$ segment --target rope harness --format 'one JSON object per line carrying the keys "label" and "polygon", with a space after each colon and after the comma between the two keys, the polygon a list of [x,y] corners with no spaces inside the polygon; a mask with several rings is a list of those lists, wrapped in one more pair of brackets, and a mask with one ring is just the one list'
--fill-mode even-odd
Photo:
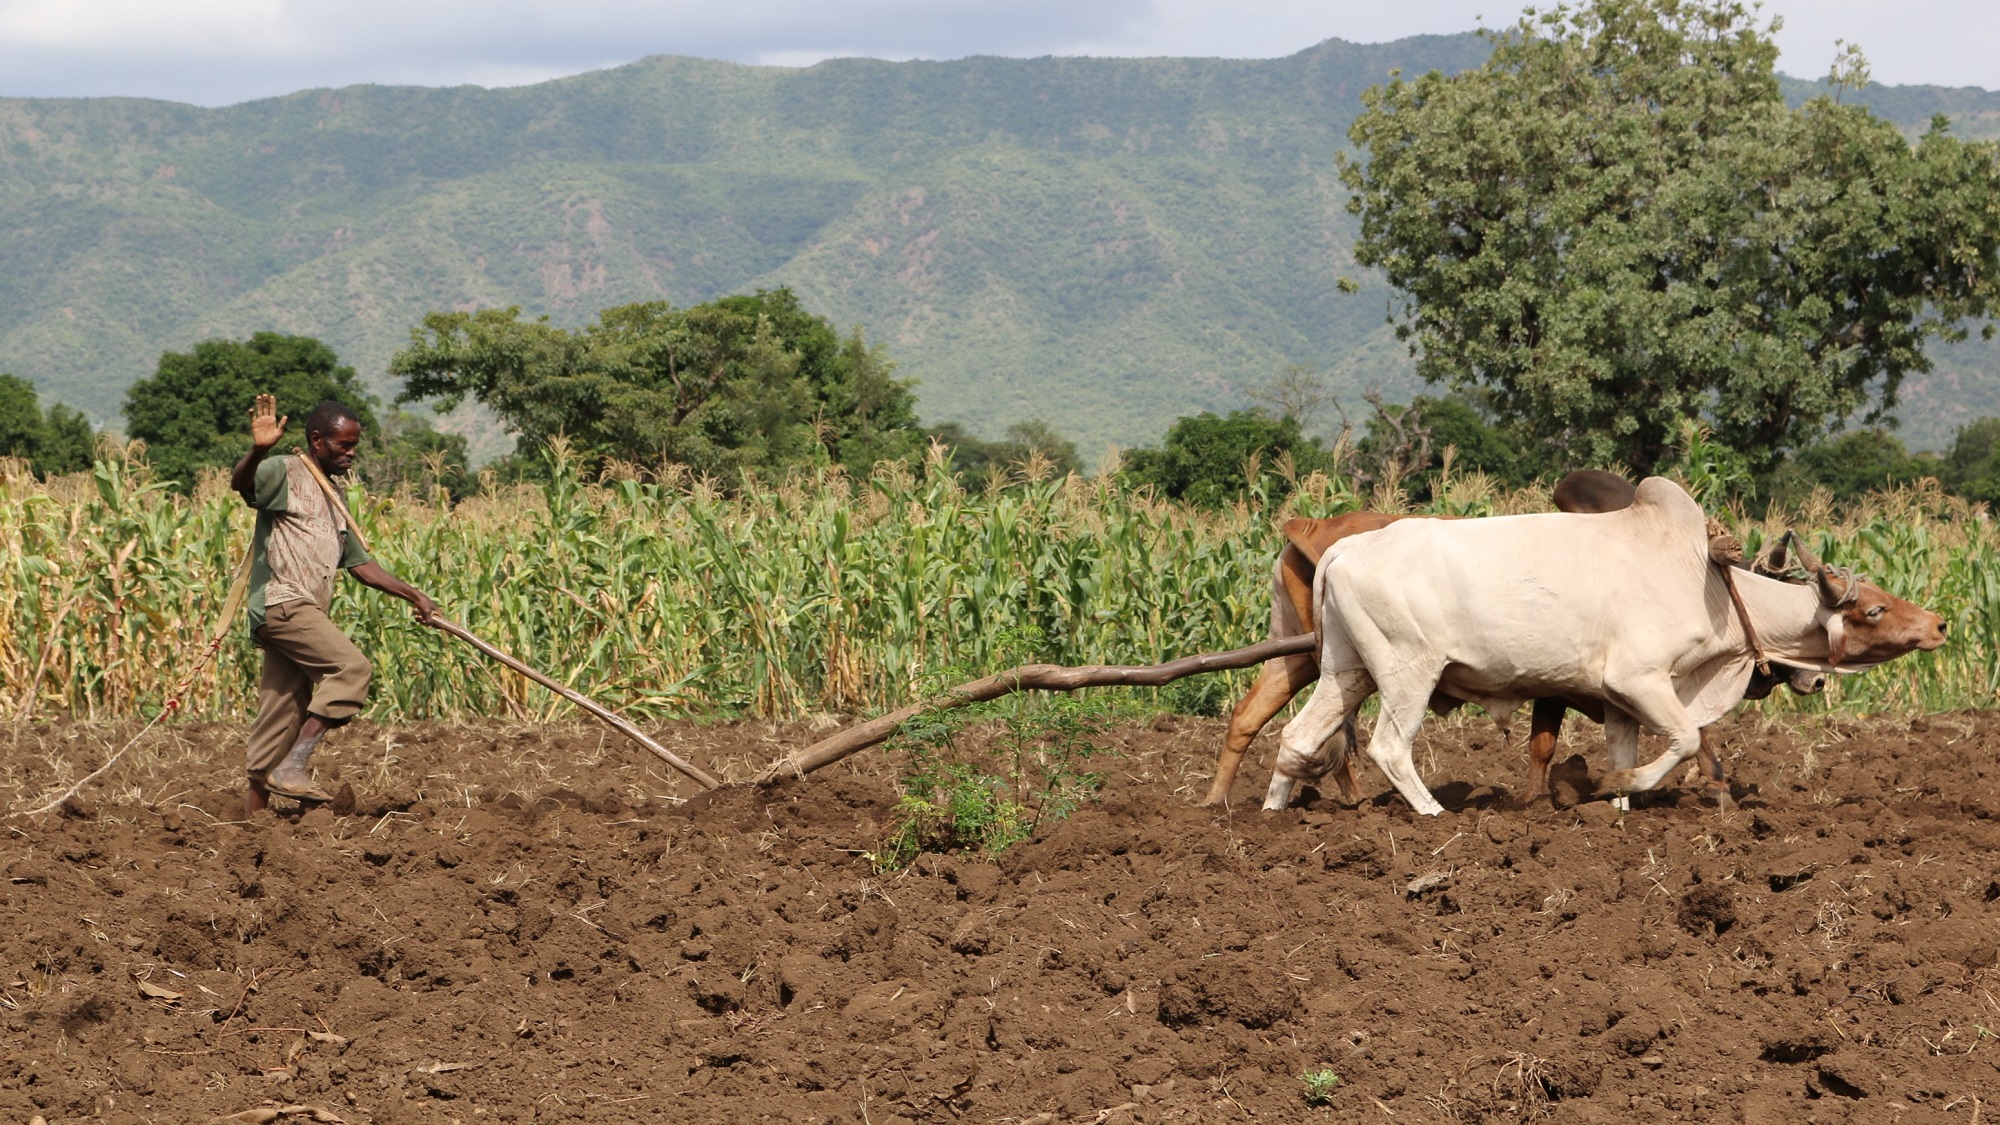
{"label": "rope harness", "polygon": [[1768,677],[1771,673],[1771,662],[1759,639],[1750,615],[1734,580],[1734,572],[1742,562],[1744,555],[1740,540],[1728,533],[1719,520],[1711,518],[1708,522],[1709,547],[1708,552],[1712,564],[1719,569],[1746,636],[1747,644],[1758,672]]}
{"label": "rope harness", "polygon": [[[1857,602],[1862,578],[1853,569],[1823,564],[1814,569],[1808,568],[1796,531],[1787,529],[1770,550],[1756,558],[1750,566],[1752,573],[1796,584],[1817,583],[1821,588],[1821,600],[1829,609],[1839,610]],[[1709,554],[1712,562],[1721,569],[1725,583],[1746,635],[1747,644],[1758,671],[1767,677],[1772,675],[1770,659],[1760,641],[1746,605],[1734,580],[1734,573],[1744,558],[1741,542],[1724,530],[1719,520],[1710,519],[1708,528],[1710,537]],[[1840,593],[1830,601],[1824,596],[1828,588],[1837,588]]]}

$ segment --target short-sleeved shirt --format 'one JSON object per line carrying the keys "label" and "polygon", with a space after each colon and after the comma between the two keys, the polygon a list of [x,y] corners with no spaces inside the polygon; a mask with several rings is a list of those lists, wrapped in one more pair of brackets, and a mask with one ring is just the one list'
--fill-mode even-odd
{"label": "short-sleeved shirt", "polygon": [[267,607],[308,600],[324,611],[329,610],[337,571],[366,564],[372,559],[347,530],[340,516],[298,456],[268,458],[258,466],[250,490],[240,495],[259,512],[252,547],[252,565],[248,598],[249,625],[253,638],[264,623]]}

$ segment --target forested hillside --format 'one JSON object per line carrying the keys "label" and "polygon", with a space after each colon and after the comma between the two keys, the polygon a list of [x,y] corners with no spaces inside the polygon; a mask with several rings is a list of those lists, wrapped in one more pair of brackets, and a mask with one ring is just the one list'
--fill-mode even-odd
{"label": "forested hillside", "polygon": [[[1281,60],[971,59],[944,63],[843,60],[792,70],[666,57],[517,90],[348,87],[213,109],[131,99],[0,100],[0,367],[111,423],[124,389],[170,348],[267,329],[318,336],[379,387],[387,359],[426,311],[516,304],[570,326],[611,305],[663,297],[681,305],[782,283],[844,327],[859,324],[914,378],[926,422],[961,420],[985,435],[1032,416],[1049,419],[1094,458],[1106,442],[1153,442],[1178,415],[1243,405],[1239,393],[1292,363],[1328,368],[1350,399],[1368,385],[1402,398],[1413,389],[1408,362],[1382,325],[1388,291],[1349,259],[1351,225],[1332,166],[1364,89],[1392,70],[1458,69],[1482,59],[1487,44],[1469,34],[1364,46],[1334,40]],[[2000,349],[1976,344],[1948,350],[1935,377],[1906,385],[1906,438],[1938,446],[1964,418],[2000,412]],[[1861,95],[1910,132],[1946,111],[1966,136],[2000,135],[2000,94],[1906,86]]]}

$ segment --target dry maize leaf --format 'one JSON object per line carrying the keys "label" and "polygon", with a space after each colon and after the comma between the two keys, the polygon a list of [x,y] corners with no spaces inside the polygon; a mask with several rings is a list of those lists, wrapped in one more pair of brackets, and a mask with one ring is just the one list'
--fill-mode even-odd
{"label": "dry maize leaf", "polygon": [[183,994],[154,984],[144,979],[136,980],[140,992],[147,998],[168,1001],[176,1001],[182,998]]}
{"label": "dry maize leaf", "polygon": [[330,1125],[346,1125],[345,1120],[331,1110],[324,1107],[299,1104],[284,1105],[269,1103],[255,1107],[212,1119],[211,1125],[264,1125],[284,1117],[297,1117]]}

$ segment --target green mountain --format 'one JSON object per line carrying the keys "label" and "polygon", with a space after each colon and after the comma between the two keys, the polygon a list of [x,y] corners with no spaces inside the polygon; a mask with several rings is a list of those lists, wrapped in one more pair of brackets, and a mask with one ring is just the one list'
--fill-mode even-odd
{"label": "green mountain", "polygon": [[[426,310],[512,304],[575,325],[609,305],[660,297],[680,304],[783,283],[842,326],[861,324],[916,379],[926,421],[961,420],[988,436],[1028,417],[1046,418],[1087,450],[1156,440],[1175,416],[1243,405],[1241,393],[1294,362],[1333,370],[1350,404],[1370,385],[1399,398],[1415,389],[1408,361],[1382,325],[1389,292],[1350,262],[1351,225],[1333,169],[1362,90],[1389,74],[1476,65],[1487,45],[1467,34],[1362,46],[1335,40],[1278,60],[977,58],[950,62],[833,61],[793,70],[668,57],[514,90],[346,87],[212,109],[136,99],[0,99],[0,367],[111,423],[125,389],[167,350],[265,328],[320,336],[380,386],[385,362]],[[1911,388],[1907,437],[1933,446],[1966,416],[2000,412],[2000,348],[1974,344],[1946,350],[1939,374]],[[2000,135],[2000,94],[1929,87],[1870,88],[1861,96],[1908,130],[1945,111],[1968,136]],[[1363,282],[1357,295],[1338,292],[1343,274]]]}

